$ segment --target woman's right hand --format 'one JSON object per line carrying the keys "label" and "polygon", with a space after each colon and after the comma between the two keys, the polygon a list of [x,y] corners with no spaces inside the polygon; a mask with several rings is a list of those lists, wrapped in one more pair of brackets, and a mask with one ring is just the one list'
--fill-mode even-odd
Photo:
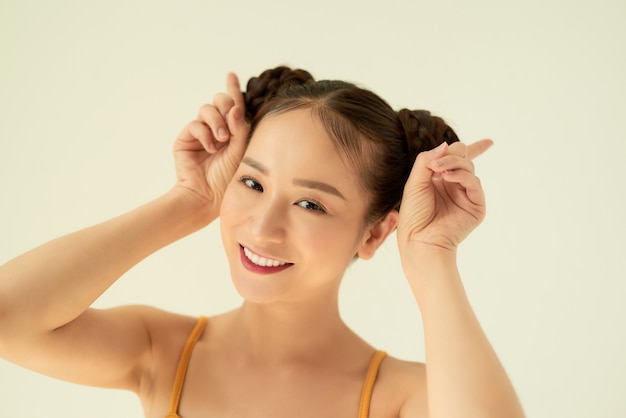
{"label": "woman's right hand", "polygon": [[244,99],[237,76],[229,72],[226,82],[226,93],[219,93],[215,96],[212,104],[206,104],[200,108],[197,119],[189,123],[179,135],[174,144],[174,155],[178,187],[187,192],[204,208],[208,207],[212,213],[218,211],[226,188],[239,165],[246,148],[250,128],[244,117],[245,113]]}

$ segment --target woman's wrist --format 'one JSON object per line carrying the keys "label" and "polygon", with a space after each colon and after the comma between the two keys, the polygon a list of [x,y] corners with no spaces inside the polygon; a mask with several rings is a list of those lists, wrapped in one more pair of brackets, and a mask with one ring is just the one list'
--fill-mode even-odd
{"label": "woman's wrist", "polygon": [[421,307],[423,301],[429,298],[429,294],[433,292],[438,293],[446,288],[462,286],[461,280],[457,265],[456,251],[442,248],[425,246],[425,247],[414,248],[409,252],[404,252],[401,257],[403,269],[418,303]]}
{"label": "woman's wrist", "polygon": [[183,187],[177,185],[172,188],[162,197],[172,209],[178,225],[188,230],[188,234],[194,232],[207,226],[219,216],[219,204],[214,203],[210,199],[202,197],[191,191]]}
{"label": "woman's wrist", "polygon": [[432,245],[410,245],[400,251],[402,265],[405,273],[410,278],[419,278],[430,275],[434,272],[442,270],[452,270],[456,271],[456,249],[450,249]]}

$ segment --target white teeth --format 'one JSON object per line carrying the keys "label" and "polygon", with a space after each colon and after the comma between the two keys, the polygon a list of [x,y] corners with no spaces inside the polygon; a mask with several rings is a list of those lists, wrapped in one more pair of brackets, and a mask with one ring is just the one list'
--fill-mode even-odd
{"label": "white teeth", "polygon": [[249,250],[245,247],[243,247],[244,253],[249,260],[253,263],[260,266],[265,267],[276,267],[285,265],[288,263],[277,260],[269,259],[264,257],[260,257]]}

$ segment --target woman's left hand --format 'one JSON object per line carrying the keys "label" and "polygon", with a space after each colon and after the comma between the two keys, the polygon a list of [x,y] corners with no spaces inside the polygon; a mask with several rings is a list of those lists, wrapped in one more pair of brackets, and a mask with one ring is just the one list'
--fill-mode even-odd
{"label": "woman's left hand", "polygon": [[480,181],[474,172],[474,166],[471,160],[486,151],[492,144],[491,140],[486,139],[467,145],[457,142],[449,146],[445,143],[432,150],[420,153],[416,159],[412,171],[406,184],[400,210],[397,235],[401,254],[426,249],[434,249],[454,252],[459,244],[484,218],[486,210],[484,193]]}

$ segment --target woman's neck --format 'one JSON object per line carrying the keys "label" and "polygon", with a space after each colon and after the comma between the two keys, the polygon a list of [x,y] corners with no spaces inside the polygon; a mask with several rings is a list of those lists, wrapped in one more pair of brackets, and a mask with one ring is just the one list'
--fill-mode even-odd
{"label": "woman's neck", "polygon": [[252,361],[279,363],[295,361],[316,361],[338,351],[337,347],[365,344],[345,325],[340,316],[336,297],[319,301],[300,301],[296,303],[280,303],[260,304],[245,302],[240,308],[233,312],[230,319],[229,330],[238,350]]}

